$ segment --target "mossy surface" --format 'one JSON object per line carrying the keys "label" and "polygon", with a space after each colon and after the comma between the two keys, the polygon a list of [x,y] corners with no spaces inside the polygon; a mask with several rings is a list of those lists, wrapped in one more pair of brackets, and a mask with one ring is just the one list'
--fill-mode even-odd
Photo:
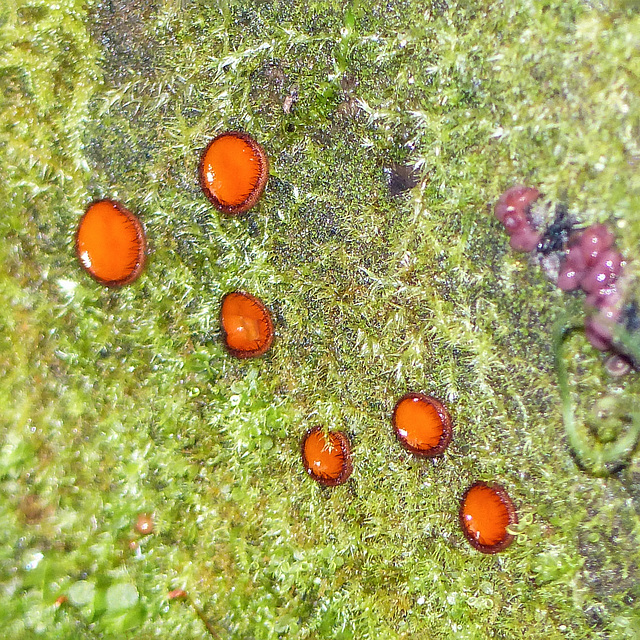
{"label": "mossy surface", "polygon": [[[561,313],[580,314],[582,299],[556,291],[538,266],[511,251],[490,207],[505,188],[519,181],[535,185],[551,200],[564,201],[580,223],[606,221],[633,270],[640,239],[640,19],[635,1],[390,2],[178,2],[150,3],[19,0],[0,7],[0,199],[1,432],[0,467],[0,626],[9,638],[210,637],[192,607],[166,598],[170,589],[185,588],[221,638],[431,638],[636,638],[640,633],[640,458],[635,451],[628,467],[605,478],[591,476],[567,448],[553,363],[552,326]],[[136,284],[106,291],[83,274],[73,253],[74,227],[89,201],[102,197],[118,198],[142,217],[151,249],[147,270]],[[228,220],[214,211],[197,186],[197,163],[207,140],[224,129],[245,129],[263,143],[271,160],[271,178],[260,204],[245,217]],[[460,494],[475,480],[499,481],[513,497],[520,517],[515,544],[497,556],[483,556],[469,547],[457,525]],[[396,398],[415,389],[446,401],[454,420],[454,442],[441,459],[415,460],[395,442],[388,418]],[[236,288],[259,295],[272,310],[278,337],[269,355],[237,362],[221,346],[218,319],[221,296]],[[348,432],[354,448],[354,474],[342,487],[323,489],[305,476],[299,457],[300,437],[315,424]],[[580,334],[568,345],[580,421],[603,393],[634,400],[640,386],[636,374],[616,383]],[[153,513],[155,533],[142,538],[133,528],[139,513]]]}

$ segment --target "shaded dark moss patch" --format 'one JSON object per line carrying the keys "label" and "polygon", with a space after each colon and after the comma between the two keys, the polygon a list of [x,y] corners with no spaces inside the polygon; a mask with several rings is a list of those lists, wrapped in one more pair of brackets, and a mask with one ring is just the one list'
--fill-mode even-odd
{"label": "shaded dark moss patch", "polygon": [[126,0],[102,0],[92,7],[88,24],[92,35],[102,48],[104,57],[102,67],[108,84],[119,85],[134,74],[146,75],[157,66],[159,42],[152,32],[150,26],[156,18],[158,10],[158,3],[151,0],[144,0],[133,2]]}

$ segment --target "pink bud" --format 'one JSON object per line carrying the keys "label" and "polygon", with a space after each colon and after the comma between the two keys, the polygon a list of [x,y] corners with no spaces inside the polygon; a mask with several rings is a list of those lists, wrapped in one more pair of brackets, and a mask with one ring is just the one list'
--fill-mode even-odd
{"label": "pink bud", "polygon": [[606,328],[603,336],[603,327],[597,323],[593,317],[587,319],[585,323],[585,334],[590,343],[597,349],[601,351],[608,351],[611,347],[611,334],[607,335]]}
{"label": "pink bud", "polygon": [[583,275],[583,271],[577,271],[576,268],[569,264],[569,260],[565,259],[561,264],[557,284],[560,289],[564,291],[569,291],[577,289],[580,285],[580,281]]}
{"label": "pink bud", "polygon": [[512,235],[509,243],[512,249],[521,252],[531,252],[536,248],[541,239],[542,234],[533,230],[533,228],[528,224],[513,235]]}
{"label": "pink bud", "polygon": [[507,213],[515,211],[519,211],[525,214],[532,203],[541,195],[537,189],[520,185],[517,185],[506,190],[500,197],[495,206],[494,211],[496,218],[502,222]]}
{"label": "pink bud", "polygon": [[618,354],[613,354],[606,360],[605,365],[606,370],[612,377],[617,378],[623,377],[632,370],[633,366],[630,360],[625,356]]}
{"label": "pink bud", "polygon": [[611,231],[603,224],[595,224],[588,227],[581,236],[580,241],[580,246],[583,252],[587,266],[594,266],[600,254],[613,246],[614,241],[614,237]]}
{"label": "pink bud", "polygon": [[584,272],[587,266],[583,251],[579,244],[575,244],[570,246],[565,259],[567,264],[574,268],[577,271]]}
{"label": "pink bud", "polygon": [[[595,305],[598,311],[586,319],[585,326],[585,332],[592,345],[598,349],[603,350],[608,350],[611,346],[614,328],[622,316],[622,296],[614,287],[589,294],[593,299],[596,295]],[[592,307],[594,300],[591,300]]]}
{"label": "pink bud", "polygon": [[585,274],[581,281],[582,287],[587,293],[610,287],[621,272],[623,262],[621,254],[616,249],[608,249],[597,256],[596,262]]}
{"label": "pink bud", "polygon": [[507,213],[504,218],[503,222],[506,231],[510,236],[519,231],[529,223],[524,212],[519,210],[515,210]]}
{"label": "pink bud", "polygon": [[595,309],[602,310],[617,307],[621,301],[621,297],[614,283],[610,287],[601,289],[588,293],[585,300],[585,307],[588,309]]}

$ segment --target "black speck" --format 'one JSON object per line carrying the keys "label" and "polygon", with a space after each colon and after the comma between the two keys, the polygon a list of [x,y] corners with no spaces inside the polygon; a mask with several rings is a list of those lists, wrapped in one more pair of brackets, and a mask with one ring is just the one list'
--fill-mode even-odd
{"label": "black speck", "polygon": [[559,203],[556,207],[555,220],[547,228],[537,248],[538,252],[544,255],[548,255],[553,252],[562,250],[568,241],[570,233],[574,227],[574,221],[568,213],[566,206]]}
{"label": "black speck", "polygon": [[393,163],[383,169],[386,176],[390,196],[394,197],[412,189],[418,184],[419,180],[417,173],[412,167],[398,163]]}

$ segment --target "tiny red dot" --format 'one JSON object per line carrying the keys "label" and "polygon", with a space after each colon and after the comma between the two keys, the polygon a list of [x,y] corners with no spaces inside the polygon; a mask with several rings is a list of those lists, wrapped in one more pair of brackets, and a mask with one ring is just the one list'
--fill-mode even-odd
{"label": "tiny red dot", "polygon": [[138,515],[136,522],[135,528],[138,533],[142,535],[148,535],[154,532],[154,523],[151,515],[149,514],[143,513]]}

